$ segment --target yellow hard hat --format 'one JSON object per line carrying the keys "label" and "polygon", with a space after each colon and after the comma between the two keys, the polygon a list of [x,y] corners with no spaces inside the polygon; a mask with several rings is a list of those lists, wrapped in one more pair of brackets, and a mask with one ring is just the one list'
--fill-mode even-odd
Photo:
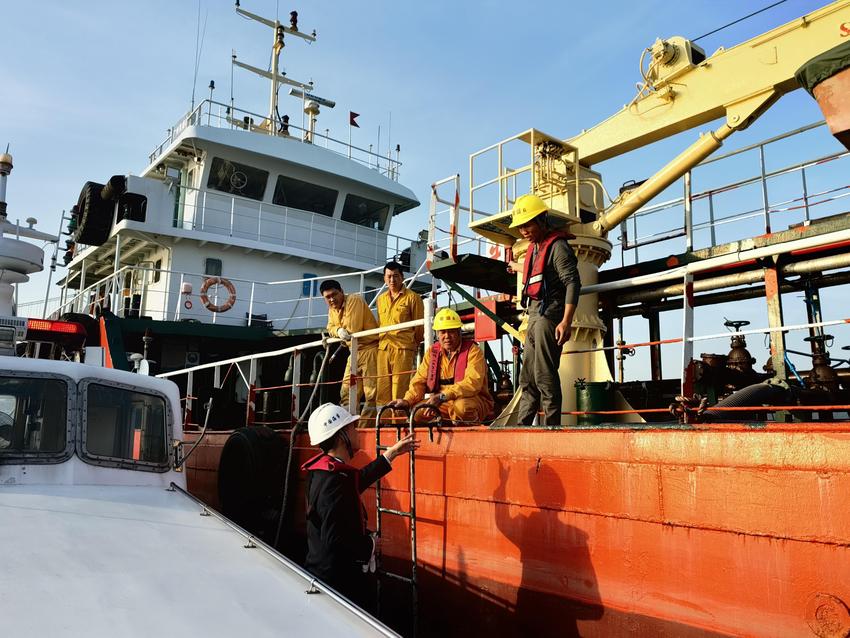
{"label": "yellow hard hat", "polygon": [[512,220],[509,228],[515,228],[524,224],[535,218],[539,215],[548,211],[548,207],[545,203],[539,196],[532,194],[527,194],[519,197],[516,201],[512,210]]}
{"label": "yellow hard hat", "polygon": [[462,326],[462,322],[457,312],[449,308],[442,308],[436,315],[434,319],[433,326],[433,330],[439,330],[460,329]]}

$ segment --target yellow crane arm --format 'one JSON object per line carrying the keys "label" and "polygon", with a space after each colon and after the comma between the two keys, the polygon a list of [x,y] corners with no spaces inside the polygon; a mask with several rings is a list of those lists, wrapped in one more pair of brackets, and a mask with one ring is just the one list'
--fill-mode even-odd
{"label": "yellow crane arm", "polygon": [[646,52],[651,53],[648,69],[643,70],[644,88],[635,100],[614,115],[566,142],[577,149],[582,164],[589,166],[724,116],[728,126],[735,130],[744,129],[782,95],[799,87],[794,77],[795,71],[816,56],[847,41],[850,30],[850,0],[840,0],[729,49],[721,49],[708,58],[696,47],[681,37],[658,41]]}

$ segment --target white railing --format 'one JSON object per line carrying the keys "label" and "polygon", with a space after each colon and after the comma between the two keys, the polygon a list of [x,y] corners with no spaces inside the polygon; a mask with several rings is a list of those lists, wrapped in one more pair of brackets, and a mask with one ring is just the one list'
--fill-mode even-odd
{"label": "white railing", "polygon": [[[226,370],[225,378],[235,366],[237,383],[243,383],[248,391],[248,408],[246,412],[246,426],[255,423],[255,409],[257,392],[289,390],[292,394],[291,411],[289,418],[271,425],[296,424],[301,409],[302,389],[309,394],[315,383],[302,383],[302,368],[299,357],[310,351],[332,346],[341,343],[341,339],[330,337],[322,339],[273,351],[243,356],[164,373],[156,376],[178,382],[182,381],[185,392],[184,403],[184,424],[192,424],[192,414],[197,395],[211,388],[196,388],[196,374],[205,371],[212,371],[212,387],[220,388],[222,384],[222,369]],[[427,335],[433,316],[433,302],[425,298],[425,318],[353,333],[350,342],[350,357],[352,369],[357,370],[358,341],[361,337],[376,335],[386,332],[422,326],[426,327],[426,350],[432,345]],[[266,387],[256,386],[262,360],[290,355],[291,380],[282,384]],[[353,384],[349,396],[350,405],[355,406],[359,404],[357,384]]]}
{"label": "white railing", "polygon": [[173,225],[177,228],[211,233],[217,235],[251,240],[366,264],[379,265],[398,255],[412,243],[410,239],[316,213],[209,190],[181,187],[180,200],[182,204],[179,217]]}
{"label": "white railing", "polygon": [[[71,297],[53,306],[47,316],[58,316],[70,312],[94,315],[100,310],[109,310],[120,317],[137,317],[144,316],[163,321],[195,320],[204,323],[268,327],[277,330],[314,330],[323,328],[327,323],[327,305],[319,291],[322,281],[336,279],[347,293],[357,292],[370,302],[383,290],[383,265],[367,270],[306,278],[264,282],[233,277],[225,277],[235,288],[235,296],[229,309],[222,312],[210,310],[201,301],[201,291],[211,276],[205,274],[155,269],[151,267],[127,266],[93,283]],[[211,285],[206,292],[210,306],[220,306],[229,300],[229,293],[222,285]],[[406,282],[409,286],[428,275],[423,263]]]}
{"label": "white railing", "polygon": [[374,169],[391,179],[398,181],[401,164],[398,158],[398,150],[395,158],[374,152],[371,146],[367,149],[356,146],[347,142],[316,131],[311,134],[308,130],[290,123],[286,124],[280,121],[269,124],[267,116],[240,109],[221,103],[205,99],[193,110],[183,117],[170,129],[166,137],[149,156],[149,161],[152,165],[188,126],[205,126],[243,131],[253,134],[275,135],[302,143],[311,143],[325,148]]}
{"label": "white railing", "polygon": [[[428,235],[429,260],[433,261],[445,256],[455,259],[462,254],[476,254],[502,260],[506,256],[504,247],[489,241],[478,235],[460,232],[461,224],[461,212],[468,214],[472,217],[469,207],[460,202],[460,175],[455,175],[436,181],[431,186]],[[482,214],[480,210],[474,212]]]}
{"label": "white railing", "polygon": [[[18,316],[30,318],[43,318],[42,316],[45,304],[44,299],[35,300],[19,303],[16,308]],[[55,308],[60,302],[61,297],[53,297],[48,299],[48,307]]]}

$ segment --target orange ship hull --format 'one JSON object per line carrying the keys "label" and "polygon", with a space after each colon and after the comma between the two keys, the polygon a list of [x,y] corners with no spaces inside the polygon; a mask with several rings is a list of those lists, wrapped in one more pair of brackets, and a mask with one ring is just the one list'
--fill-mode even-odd
{"label": "orange ship hull", "polygon": [[[670,635],[845,636],[850,632],[850,431],[850,424],[771,424],[763,427],[727,426],[620,429],[603,427],[563,430],[460,428],[438,430],[432,443],[424,431],[416,462],[417,549],[419,560],[419,627],[422,635],[484,633],[509,636],[523,630],[554,636]],[[215,506],[215,469],[225,437],[217,433],[204,442],[188,471],[189,488]],[[388,561],[409,557],[409,529],[405,518],[384,516],[382,550]],[[403,509],[408,508],[408,464],[399,463],[385,481],[384,506]],[[364,429],[356,465],[374,454],[374,430]],[[300,476],[291,486],[296,498],[292,521],[303,522],[303,488]],[[315,451],[299,442],[296,457],[299,461]],[[363,495],[374,523],[374,493]],[[393,430],[386,431],[386,443],[396,436]]]}

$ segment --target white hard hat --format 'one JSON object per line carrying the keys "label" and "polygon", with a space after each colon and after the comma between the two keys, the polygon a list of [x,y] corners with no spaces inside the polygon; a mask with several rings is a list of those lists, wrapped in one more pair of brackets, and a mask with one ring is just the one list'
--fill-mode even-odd
{"label": "white hard hat", "polygon": [[308,422],[308,429],[311,445],[317,445],[329,439],[338,431],[347,425],[358,420],[360,415],[352,415],[344,408],[338,405],[331,403],[324,403],[315,410],[310,416]]}

